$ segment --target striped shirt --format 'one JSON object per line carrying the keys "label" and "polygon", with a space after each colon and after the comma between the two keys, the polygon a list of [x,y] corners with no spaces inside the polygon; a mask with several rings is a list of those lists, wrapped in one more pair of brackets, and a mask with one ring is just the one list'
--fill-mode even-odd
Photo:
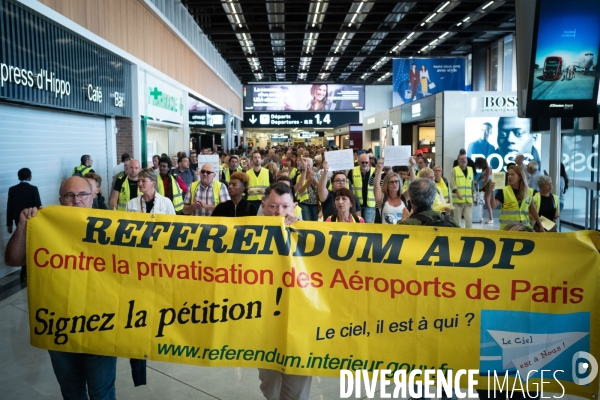
{"label": "striped shirt", "polygon": [[[209,205],[214,205],[215,201],[213,189],[214,180],[208,186],[204,187],[202,183],[198,184],[198,188],[194,194],[194,202],[200,200]],[[219,194],[219,198],[220,204],[230,200],[226,184],[222,184]],[[192,215],[199,216],[211,216],[212,211],[203,208],[199,210],[195,210]],[[189,190],[184,200],[184,204],[188,205],[192,204],[191,198],[192,194]]]}

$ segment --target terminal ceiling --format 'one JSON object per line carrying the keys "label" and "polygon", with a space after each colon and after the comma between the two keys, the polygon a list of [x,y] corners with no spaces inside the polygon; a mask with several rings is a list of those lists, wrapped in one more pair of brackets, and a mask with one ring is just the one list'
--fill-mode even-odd
{"label": "terminal ceiling", "polygon": [[379,0],[369,1],[353,0],[181,0],[192,16],[242,82],[289,82],[308,83],[317,82],[342,83],[387,84],[391,83],[392,59],[399,57],[462,57],[472,52],[472,46],[491,42],[515,32],[515,0],[502,1],[460,0],[421,0],[410,2]]}

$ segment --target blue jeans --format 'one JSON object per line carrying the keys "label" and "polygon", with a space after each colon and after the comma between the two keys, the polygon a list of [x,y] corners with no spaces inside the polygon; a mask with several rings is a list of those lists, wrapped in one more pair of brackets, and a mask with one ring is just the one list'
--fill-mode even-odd
{"label": "blue jeans", "polygon": [[101,356],[89,354],[72,353],[53,351],[49,351],[50,356],[52,363],[53,369],[61,389],[64,400],[88,400],[88,392],[90,400],[116,400],[115,388],[116,370],[116,357]]}
{"label": "blue jeans", "polygon": [[361,215],[365,222],[366,223],[373,223],[375,218],[375,208],[373,207],[362,207]]}
{"label": "blue jeans", "polygon": [[299,203],[300,208],[301,206],[302,212],[302,219],[305,221],[318,221],[318,216],[319,212],[318,207],[316,204],[311,204]]}

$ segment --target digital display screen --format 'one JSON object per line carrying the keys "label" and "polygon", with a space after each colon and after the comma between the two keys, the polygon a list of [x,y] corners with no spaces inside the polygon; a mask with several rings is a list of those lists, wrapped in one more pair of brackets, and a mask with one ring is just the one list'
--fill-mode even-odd
{"label": "digital display screen", "polygon": [[270,84],[268,85],[250,85],[244,86],[244,94],[243,99],[244,111],[305,111],[309,110],[316,111],[357,111],[364,110],[365,104],[365,85],[316,84],[312,85],[300,85]]}
{"label": "digital display screen", "polygon": [[600,47],[600,0],[584,0],[567,3],[559,0],[538,0],[532,52],[532,60],[530,69],[529,92],[526,115],[530,117],[577,117],[590,116],[594,114],[598,84],[597,64]]}

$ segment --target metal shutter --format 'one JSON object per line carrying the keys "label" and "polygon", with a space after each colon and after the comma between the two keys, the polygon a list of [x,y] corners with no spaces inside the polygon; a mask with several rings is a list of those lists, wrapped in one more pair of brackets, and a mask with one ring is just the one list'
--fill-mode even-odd
{"label": "metal shutter", "polygon": [[[32,184],[38,187],[43,206],[58,204],[58,194],[60,183],[71,175],[72,169],[80,164],[80,157],[84,154],[90,154],[93,160],[93,169],[103,178],[102,191],[107,199],[110,193],[107,188],[110,183],[107,164],[107,131],[105,118],[23,106],[0,104],[0,250],[3,255],[10,236],[6,229],[6,208],[8,188],[19,183],[17,175],[19,169],[26,167],[32,170]],[[4,268],[4,257],[0,258],[0,278],[13,270]]]}

